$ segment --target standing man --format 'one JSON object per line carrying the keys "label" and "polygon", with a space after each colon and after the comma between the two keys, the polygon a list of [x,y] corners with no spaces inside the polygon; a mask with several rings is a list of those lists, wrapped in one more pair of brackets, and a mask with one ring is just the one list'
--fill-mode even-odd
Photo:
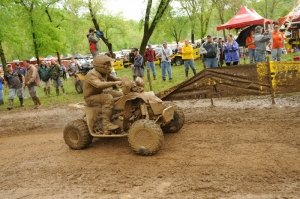
{"label": "standing man", "polygon": [[56,95],[59,96],[59,87],[61,87],[62,92],[65,93],[64,86],[63,86],[62,73],[61,67],[58,65],[54,59],[52,59],[51,62],[50,73],[50,77],[53,81],[53,84],[56,90]]}
{"label": "standing man", "polygon": [[185,72],[186,79],[188,79],[188,74],[189,68],[190,66],[195,76],[196,72],[196,70],[194,65],[193,48],[191,44],[190,46],[189,40],[185,40],[185,43],[183,47],[182,48],[182,59],[184,60]]}
{"label": "standing man", "polygon": [[154,50],[153,50],[151,45],[149,44],[147,49],[146,50],[144,54],[144,58],[146,62],[147,69],[151,70],[153,74],[153,79],[156,80],[156,70],[154,62],[156,58],[156,54]]}
{"label": "standing man", "polygon": [[172,50],[167,46],[167,42],[164,42],[161,51],[160,50],[159,55],[161,58],[161,62],[162,76],[162,80],[165,81],[166,81],[166,72],[167,70],[169,81],[173,80],[172,79],[172,73],[171,62]]}
{"label": "standing man", "polygon": [[223,65],[224,55],[223,51],[224,45],[223,39],[221,38],[219,38],[218,41],[217,45],[218,49],[218,63],[219,67],[222,67]]}
{"label": "standing man", "polygon": [[27,68],[27,72],[25,78],[25,84],[28,88],[30,96],[31,96],[32,100],[34,103],[34,108],[37,109],[40,107],[41,103],[39,97],[37,95],[37,87],[39,83],[39,77],[37,68],[32,64],[30,64]]}
{"label": "standing man", "polygon": [[4,74],[4,78],[7,83],[9,90],[9,100],[7,109],[10,110],[13,108],[13,102],[16,94],[18,97],[20,102],[20,106],[23,107],[24,98],[23,97],[23,88],[25,85],[25,81],[24,76],[16,71],[13,71],[13,69],[11,65],[8,65],[7,68],[8,72]]}
{"label": "standing man", "polygon": [[248,51],[249,55],[250,64],[255,63],[255,51],[254,36],[254,32],[255,31],[251,30],[249,35],[246,39],[246,46],[248,47]]}
{"label": "standing man", "polygon": [[134,53],[133,73],[133,78],[135,81],[137,77],[143,78],[144,77],[144,73],[143,58],[144,57],[139,54],[139,50],[136,48],[135,47],[133,51]]}
{"label": "standing man", "polygon": [[50,68],[49,69],[45,62],[46,61],[42,61],[40,66],[38,70],[38,72],[41,82],[44,92],[46,96],[50,96]]}
{"label": "standing man", "polygon": [[263,27],[259,26],[258,25],[255,29],[254,40],[255,48],[255,52],[256,62],[265,62],[266,60],[266,48],[267,44],[271,39],[271,35],[267,30],[263,35]]}
{"label": "standing man", "polygon": [[211,68],[218,67],[218,62],[217,55],[218,49],[217,44],[213,42],[212,38],[209,34],[207,37],[207,41],[202,44],[200,51],[202,52],[204,59],[205,68]]}
{"label": "standing man", "polygon": [[[97,34],[95,31],[95,29],[94,28],[90,28],[89,30],[89,34],[87,34],[87,36],[89,43],[89,48],[92,55],[94,57],[99,54],[97,44],[98,40],[99,42],[99,37],[101,36],[97,31]],[[96,33],[97,37],[95,36],[95,32]]]}
{"label": "standing man", "polygon": [[281,60],[282,50],[284,46],[284,35],[283,33],[279,31],[279,25],[277,24],[274,25],[274,30],[272,34],[272,60],[275,61],[279,61]]}

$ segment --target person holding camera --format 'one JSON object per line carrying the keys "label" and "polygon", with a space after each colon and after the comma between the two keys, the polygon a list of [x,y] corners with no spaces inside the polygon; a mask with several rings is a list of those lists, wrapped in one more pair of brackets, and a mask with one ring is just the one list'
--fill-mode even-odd
{"label": "person holding camera", "polygon": [[239,44],[233,39],[233,35],[231,34],[230,33],[227,37],[227,41],[224,45],[223,47],[223,51],[224,53],[226,66],[234,65],[238,65],[239,61]]}
{"label": "person holding camera", "polygon": [[163,81],[167,80],[166,79],[166,72],[167,70],[169,81],[173,80],[172,79],[172,73],[171,62],[172,50],[168,47],[166,42],[164,42],[161,50],[158,55],[160,58],[161,56],[161,61],[162,77]]}
{"label": "person holding camera", "polygon": [[[92,55],[94,57],[99,54],[98,50],[97,43],[102,34],[100,31],[95,31],[94,27],[89,29],[89,34],[87,34],[87,36],[89,43],[89,48]],[[96,37],[95,35],[96,33]]]}
{"label": "person holding camera", "polygon": [[204,60],[205,69],[206,68],[211,68],[218,67],[218,61],[217,57],[218,53],[218,47],[217,45],[213,40],[211,36],[212,35],[208,35],[207,37],[207,41],[203,43],[200,49],[200,53],[203,54]]}
{"label": "person holding camera", "polygon": [[268,31],[265,31],[263,34],[263,28],[262,26],[258,26],[256,27],[255,28],[254,40],[255,48],[255,58],[256,62],[265,62],[266,60],[266,49],[267,43],[271,40],[272,36]]}

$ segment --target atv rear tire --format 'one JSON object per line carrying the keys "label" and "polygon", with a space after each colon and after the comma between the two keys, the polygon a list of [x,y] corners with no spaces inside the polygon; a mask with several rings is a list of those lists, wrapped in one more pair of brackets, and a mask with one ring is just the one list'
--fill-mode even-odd
{"label": "atv rear tire", "polygon": [[82,81],[81,80],[77,80],[75,83],[75,89],[78,94],[84,93],[83,92],[83,88]]}
{"label": "atv rear tire", "polygon": [[154,122],[154,121],[142,119],[135,122],[134,122],[129,130],[128,135],[128,141],[131,147],[137,154],[142,155],[152,155],[156,153],[161,147],[164,139],[164,136],[162,131],[159,125]]}
{"label": "atv rear tire", "polygon": [[185,120],[185,116],[182,109],[173,104],[165,103],[165,107],[167,107],[167,105],[170,105],[174,107],[174,116],[173,120],[166,125],[161,127],[164,133],[176,133],[181,129],[184,124]]}
{"label": "atv rear tire", "polygon": [[92,142],[93,137],[90,135],[87,124],[86,123],[83,119],[79,119],[72,121],[65,126],[63,133],[64,138],[65,142],[71,149],[78,150],[83,149],[88,147]]}

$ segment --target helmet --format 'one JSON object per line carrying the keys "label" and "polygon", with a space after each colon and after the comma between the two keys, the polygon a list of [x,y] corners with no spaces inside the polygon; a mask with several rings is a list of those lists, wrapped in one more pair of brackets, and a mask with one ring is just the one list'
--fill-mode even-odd
{"label": "helmet", "polygon": [[98,71],[100,73],[106,74],[110,74],[112,70],[111,64],[109,62],[113,61],[115,60],[110,57],[106,55],[97,55],[93,60],[93,65],[96,71]]}

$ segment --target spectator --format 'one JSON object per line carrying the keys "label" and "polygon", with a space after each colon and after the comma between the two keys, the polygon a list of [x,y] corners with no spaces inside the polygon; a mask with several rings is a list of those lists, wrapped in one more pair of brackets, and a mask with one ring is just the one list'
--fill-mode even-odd
{"label": "spectator", "polygon": [[[25,77],[26,71],[26,69],[21,66],[19,62],[20,61],[16,61],[15,63],[15,67],[14,71],[16,71]],[[28,63],[29,62],[25,61],[23,62],[24,66],[28,64]]]}
{"label": "spectator", "polygon": [[218,57],[217,55],[218,59],[218,63],[219,67],[222,67],[224,58],[223,48],[224,44],[224,42],[222,38],[219,38],[217,43],[218,51]]}
{"label": "spectator", "polygon": [[87,36],[89,43],[89,48],[92,55],[94,58],[97,54],[98,55],[99,52],[98,51],[97,43],[99,40],[100,39],[95,36],[95,30],[94,28],[90,28],[89,30],[89,34],[87,34]]}
{"label": "spectator", "polygon": [[50,96],[50,83],[51,85],[50,78],[50,68],[46,65],[45,61],[42,61],[40,66],[38,70],[38,72],[41,82],[44,92],[46,96]]}
{"label": "spectator", "polygon": [[23,88],[25,85],[25,80],[23,75],[21,74],[16,70],[14,71],[11,65],[8,65],[7,68],[8,71],[4,74],[4,79],[7,83],[7,85],[9,89],[9,96],[8,105],[7,109],[10,110],[13,108],[13,102],[16,94],[18,97],[20,102],[20,106],[23,107],[24,98],[23,97]]}
{"label": "spectator", "polygon": [[133,78],[135,81],[137,77],[143,78],[144,77],[144,73],[143,58],[144,57],[139,54],[139,50],[136,48],[135,47],[133,51],[134,53],[133,73]]}
{"label": "spectator", "polygon": [[77,73],[79,72],[79,66],[76,60],[75,61],[75,57],[74,59],[72,56],[71,61],[69,65],[69,69],[68,70],[69,76],[73,76]]}
{"label": "spectator", "polygon": [[182,59],[184,60],[185,72],[185,76],[187,80],[188,78],[189,66],[192,70],[194,75],[196,74],[196,70],[194,65],[193,48],[191,44],[190,46],[189,40],[185,40],[185,43],[183,47],[182,48]]}
{"label": "spectator", "polygon": [[239,46],[237,42],[233,39],[233,35],[231,34],[230,33],[227,37],[227,41],[224,46],[224,52],[225,62],[227,66],[234,65],[238,65],[239,61]]}
{"label": "spectator", "polygon": [[167,70],[169,81],[173,80],[172,79],[172,73],[171,62],[172,50],[168,47],[166,42],[164,42],[161,50],[158,55],[160,58],[161,56],[161,62],[162,76],[162,80],[165,81],[166,81],[166,72]]}
{"label": "spectator", "polygon": [[281,59],[282,52],[284,45],[284,37],[283,33],[279,31],[279,25],[277,24],[274,25],[274,30],[272,34],[272,52],[271,50],[272,56],[272,60],[275,61],[280,61]]}
{"label": "spectator", "polygon": [[39,83],[40,78],[39,77],[37,68],[34,65],[30,64],[31,65],[27,65],[27,72],[25,76],[25,84],[28,88],[30,96],[31,96],[32,100],[34,103],[34,108],[37,109],[40,107],[41,103],[39,98],[37,94],[37,87]]}
{"label": "spectator", "polygon": [[254,31],[252,30],[251,29],[250,33],[246,39],[246,46],[248,47],[248,51],[249,55],[250,64],[255,63],[255,51],[254,36]]}
{"label": "spectator", "polygon": [[201,49],[201,53],[203,54],[204,60],[205,68],[211,68],[218,67],[217,53],[218,49],[217,44],[213,42],[212,38],[209,34],[207,37],[207,41],[202,44]]}
{"label": "spectator", "polygon": [[271,38],[271,36],[267,30],[263,35],[263,28],[261,26],[257,26],[255,29],[254,39],[255,49],[255,58],[256,62],[262,62],[266,61],[266,50],[267,42],[269,42]]}
{"label": "spectator", "polygon": [[1,66],[0,68],[0,105],[4,104],[3,91],[4,80],[3,75],[3,70]]}
{"label": "spectator", "polygon": [[151,70],[153,75],[153,79],[156,80],[156,70],[154,62],[156,58],[156,54],[154,50],[153,50],[151,45],[149,44],[147,49],[146,50],[144,54],[144,59],[146,63],[147,69]]}
{"label": "spectator", "polygon": [[59,96],[59,87],[61,87],[62,92],[65,93],[64,87],[63,85],[63,81],[61,77],[62,75],[61,67],[58,65],[54,59],[51,60],[50,74],[50,78],[53,80],[53,84],[56,90],[56,95]]}

